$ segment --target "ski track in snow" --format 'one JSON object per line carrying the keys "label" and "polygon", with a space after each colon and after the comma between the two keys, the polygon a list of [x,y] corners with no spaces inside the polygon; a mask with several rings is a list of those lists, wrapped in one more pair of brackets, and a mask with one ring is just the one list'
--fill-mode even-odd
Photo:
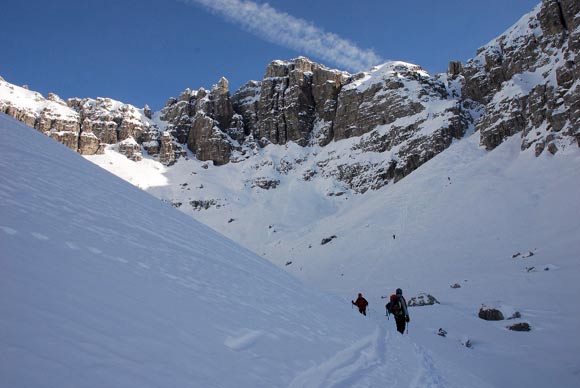
{"label": "ski track in snow", "polygon": [[[375,387],[377,381],[384,381],[384,387],[397,387],[408,386],[412,388],[448,388],[455,387],[444,378],[429,353],[418,345],[409,343],[405,343],[410,353],[403,356],[397,354],[398,342],[388,342],[399,334],[389,329],[386,324],[377,322],[378,326],[374,333],[351,346],[338,352],[331,358],[299,374],[288,387],[293,388],[330,388]],[[394,371],[409,370],[410,382],[402,381],[398,378],[400,374]],[[413,371],[413,365],[408,365],[409,361],[417,363]]]}

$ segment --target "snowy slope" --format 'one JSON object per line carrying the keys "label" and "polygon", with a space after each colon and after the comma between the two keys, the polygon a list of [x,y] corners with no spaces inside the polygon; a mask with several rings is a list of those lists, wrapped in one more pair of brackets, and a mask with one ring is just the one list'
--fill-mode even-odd
{"label": "snowy slope", "polygon": [[[295,146],[264,148],[261,161],[272,169],[268,178],[282,181],[277,188],[269,190],[252,187],[251,181],[266,170],[242,162],[217,168],[192,159],[182,160],[168,169],[151,160],[133,163],[111,152],[90,159],[164,199],[181,205],[180,209],[316,286],[346,298],[361,289],[368,296],[376,315],[382,314],[383,296],[402,286],[409,298],[426,291],[442,302],[438,306],[413,309],[412,336],[417,343],[428,347],[438,361],[457,365],[495,386],[543,386],[553,380],[570,387],[579,384],[577,357],[580,353],[580,341],[575,338],[575,329],[580,326],[580,311],[573,301],[579,293],[580,205],[577,200],[580,195],[580,154],[575,146],[564,148],[556,155],[546,154],[536,158],[531,150],[521,152],[517,135],[490,153],[479,146],[479,133],[458,142],[397,184],[359,195],[347,191],[342,195],[327,195],[340,190],[318,175],[305,183],[300,172],[309,167],[297,163],[290,175],[279,171],[287,160],[307,160],[309,151],[320,160],[349,149],[349,140],[334,143],[321,150],[308,150]],[[487,322],[476,317],[481,304],[500,307],[507,317],[518,311],[523,317],[512,321]],[[507,331],[505,326],[526,321],[533,329],[528,334]],[[196,210],[187,202],[192,199],[214,201],[208,209]],[[445,339],[435,335],[440,326],[450,333]],[[336,235],[330,243],[321,246],[321,239]],[[468,338],[474,346],[468,350],[462,345]],[[458,290],[450,288],[455,283],[462,285]]]}
{"label": "snowy slope", "polygon": [[56,142],[6,116],[0,115],[0,302],[0,387],[233,387],[467,386],[486,387],[485,383],[446,364],[439,366],[427,351],[388,329],[376,316],[365,319],[349,307],[349,303],[311,290],[283,271],[149,195],[102,170]]}
{"label": "snowy slope", "polygon": [[[570,147],[559,155],[536,158],[532,151],[521,153],[517,135],[490,153],[479,148],[477,136],[458,143],[397,184],[373,194],[351,198],[350,207],[319,221],[307,236],[294,232],[281,238],[285,243],[277,249],[292,253],[293,264],[288,270],[339,294],[364,286],[374,302],[396,287],[402,287],[410,297],[424,292],[434,295],[442,305],[413,309],[414,336],[420,344],[428,344],[439,359],[444,358],[455,362],[497,386],[545,386],[552,382],[559,382],[561,386],[578,386],[580,345],[576,332],[580,324],[580,309],[573,300],[580,294],[580,221],[577,217],[580,213],[580,153],[576,147]],[[507,317],[517,310],[523,318],[512,321],[488,322],[478,319],[477,313],[481,304],[498,306]],[[533,330],[528,333],[513,333],[504,328],[515,322],[528,322]],[[459,341],[471,338],[474,350],[466,355],[458,349]],[[337,235],[331,243],[321,246],[310,236]],[[440,326],[449,332],[447,340],[434,335]],[[462,288],[451,289],[456,282]]]}

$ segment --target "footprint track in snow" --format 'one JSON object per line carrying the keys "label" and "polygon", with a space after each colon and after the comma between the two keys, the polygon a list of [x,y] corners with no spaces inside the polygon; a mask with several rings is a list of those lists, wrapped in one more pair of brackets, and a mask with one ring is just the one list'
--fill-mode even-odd
{"label": "footprint track in snow", "polygon": [[410,387],[422,388],[426,387],[431,388],[444,388],[451,387],[449,383],[441,376],[432,358],[427,351],[415,344],[415,351],[420,361],[420,368],[413,380]]}
{"label": "footprint track in snow", "polygon": [[295,378],[289,386],[293,388],[303,387],[322,388],[329,388],[350,387],[356,385],[357,382],[365,377],[369,372],[385,363],[386,354],[385,349],[386,345],[385,340],[386,332],[385,328],[379,326],[375,333],[361,340],[349,347],[338,352],[334,356],[320,364],[309,369]]}

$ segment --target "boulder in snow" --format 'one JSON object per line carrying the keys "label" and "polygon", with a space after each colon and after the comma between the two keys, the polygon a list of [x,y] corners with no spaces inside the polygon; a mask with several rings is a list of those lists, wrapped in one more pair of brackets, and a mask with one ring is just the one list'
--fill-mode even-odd
{"label": "boulder in snow", "polygon": [[512,331],[531,331],[531,329],[530,325],[526,322],[521,322],[506,327]]}
{"label": "boulder in snow", "polygon": [[429,294],[422,293],[417,296],[413,297],[409,300],[408,305],[409,307],[424,306],[438,304],[440,303],[436,300],[436,298]]}
{"label": "boulder in snow", "polygon": [[498,309],[486,306],[487,305],[482,305],[480,309],[478,314],[479,318],[489,321],[495,321],[504,320],[504,316],[502,312]]}

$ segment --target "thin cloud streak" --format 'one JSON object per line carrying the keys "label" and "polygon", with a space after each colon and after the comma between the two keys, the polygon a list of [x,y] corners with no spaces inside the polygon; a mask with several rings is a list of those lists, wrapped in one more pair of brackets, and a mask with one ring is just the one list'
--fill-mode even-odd
{"label": "thin cloud streak", "polygon": [[364,50],[358,47],[353,43],[340,37],[336,34],[327,32],[306,21],[275,9],[266,3],[260,4],[246,0],[180,0],[189,5],[200,5],[212,13],[220,16],[233,23],[238,25],[247,31],[267,41],[293,49],[299,52],[319,58],[352,71],[366,70],[382,62],[381,58],[372,50]]}

